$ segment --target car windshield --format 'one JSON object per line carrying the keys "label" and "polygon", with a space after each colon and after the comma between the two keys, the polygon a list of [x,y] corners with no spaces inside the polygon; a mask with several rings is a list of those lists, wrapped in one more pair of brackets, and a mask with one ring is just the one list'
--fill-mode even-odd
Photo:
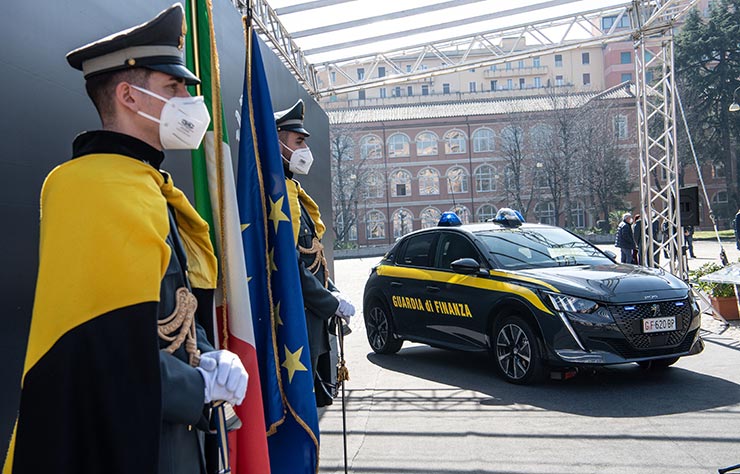
{"label": "car windshield", "polygon": [[580,265],[591,265],[612,264],[613,262],[595,247],[561,228],[553,227],[536,228],[526,227],[483,231],[475,234],[486,247],[500,268],[509,269],[520,269]]}

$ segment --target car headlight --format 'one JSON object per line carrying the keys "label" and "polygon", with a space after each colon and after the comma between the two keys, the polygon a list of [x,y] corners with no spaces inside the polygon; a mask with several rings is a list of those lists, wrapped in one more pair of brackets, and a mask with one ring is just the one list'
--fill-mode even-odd
{"label": "car headlight", "polygon": [[611,314],[607,308],[594,301],[562,294],[544,292],[553,308],[557,311],[568,314],[577,316],[579,319],[592,320],[595,322],[614,322]]}

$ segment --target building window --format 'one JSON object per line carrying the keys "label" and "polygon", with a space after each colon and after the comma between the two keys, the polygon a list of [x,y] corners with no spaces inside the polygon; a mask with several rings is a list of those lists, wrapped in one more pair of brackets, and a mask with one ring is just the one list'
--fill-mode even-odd
{"label": "building window", "polygon": [[407,96],[413,96],[413,86],[407,86]]}
{"label": "building window", "polygon": [[556,85],[557,86],[563,86],[564,82],[563,77],[562,75],[557,75],[555,79]]}
{"label": "building window", "polygon": [[448,193],[453,194],[464,193],[468,191],[468,177],[463,167],[454,167],[447,171]]}
{"label": "building window", "polygon": [[543,189],[547,189],[549,185],[548,183],[547,174],[544,169],[544,164],[538,161],[535,166],[534,171],[533,181],[536,188]]}
{"label": "building window", "polygon": [[404,170],[398,170],[390,174],[391,194],[394,197],[411,196],[411,177],[410,173]]}
{"label": "building window", "polygon": [[632,80],[632,74],[630,73],[622,73],[621,76],[621,82],[627,82]]}
{"label": "building window", "polygon": [[574,228],[586,228],[585,219],[585,212],[584,207],[582,202],[576,202],[571,210],[571,226]]}
{"label": "building window", "polygon": [[538,203],[535,207],[535,213],[538,219],[539,223],[549,225],[556,225],[556,217],[555,206],[551,201],[546,203]]}
{"label": "building window", "polygon": [[487,204],[481,206],[478,210],[477,216],[479,222],[486,222],[493,219],[496,213],[496,209],[494,206]]}
{"label": "building window", "polygon": [[583,76],[583,85],[589,85],[591,84],[590,73],[584,73]]}
{"label": "building window", "polygon": [[416,144],[417,156],[433,156],[438,154],[438,139],[437,135],[432,132],[423,132],[418,134],[416,138]]}
{"label": "building window", "polygon": [[626,139],[628,136],[627,117],[624,115],[618,115],[613,118],[613,127],[614,137],[620,140]]}
{"label": "building window", "polygon": [[506,166],[504,170],[504,180],[505,188],[510,191],[516,189],[516,182],[515,175],[511,166]]}
{"label": "building window", "polygon": [[413,67],[409,64],[407,64],[406,67],[406,72],[411,72],[412,68]]}
{"label": "building window", "polygon": [[489,71],[494,71],[494,73],[497,69],[497,67],[494,63],[493,65],[491,65],[489,69],[491,70]]}
{"label": "building window", "polygon": [[476,92],[476,82],[472,81],[470,82],[469,83],[469,92]]}
{"label": "building window", "polygon": [[719,191],[719,192],[715,194],[712,198],[712,202],[715,203],[727,203],[728,201],[728,195],[726,191]]}
{"label": "building window", "polygon": [[[335,223],[339,234],[341,234],[345,232],[344,213],[336,215],[335,219]],[[352,224],[347,230],[347,236],[348,240],[353,241],[357,241],[357,229],[356,224]]]}
{"label": "building window", "polygon": [[430,168],[422,169],[418,174],[419,190],[419,195],[439,195],[439,173],[436,169]]}
{"label": "building window", "polygon": [[450,84],[448,83],[443,83],[443,94],[450,94]]}
{"label": "building window", "polygon": [[358,80],[363,80],[365,77],[365,72],[364,68],[358,68],[357,71],[357,76]]}
{"label": "building window", "polygon": [[[616,22],[617,16],[610,16],[602,18],[602,30],[607,30],[611,28]],[[623,15],[620,19],[619,23],[616,26],[616,28],[630,28],[630,23],[628,15]]]}
{"label": "building window", "polygon": [[450,212],[454,212],[460,219],[463,224],[468,224],[470,221],[470,215],[469,211],[466,207],[461,205],[457,205],[450,209]]}
{"label": "building window", "polygon": [[494,132],[491,130],[486,128],[482,128],[475,131],[472,136],[474,149],[473,151],[478,153],[485,152],[490,152],[494,150],[495,143],[494,142]]}
{"label": "building window", "polygon": [[366,92],[363,88],[363,90],[358,91],[358,99],[361,100],[365,100],[366,98]]}
{"label": "building window", "polygon": [[382,176],[380,174],[373,172],[366,174],[364,181],[365,187],[365,194],[366,198],[379,198],[383,197],[384,193],[384,185]]}
{"label": "building window", "polygon": [[717,162],[712,164],[712,177],[715,178],[725,178],[726,176],[724,163],[720,162]]}
{"label": "building window", "polygon": [[552,145],[552,138],[553,132],[550,126],[543,124],[536,124],[530,130],[530,139],[533,145],[535,152],[538,152],[546,150]]}
{"label": "building window", "polygon": [[523,60],[519,60],[517,66],[520,69],[524,69],[525,67],[525,61]]}
{"label": "building window", "polygon": [[652,83],[653,81],[654,76],[653,71],[646,71],[645,75],[645,79],[647,83]]}
{"label": "building window", "polygon": [[429,95],[429,86],[425,84],[421,86],[421,92],[423,96],[425,96]]}
{"label": "building window", "polygon": [[385,77],[386,73],[386,71],[385,67],[381,66],[379,66],[378,69],[378,77]]}
{"label": "building window", "polygon": [[554,56],[555,66],[556,67],[563,67],[563,59],[561,54],[557,54]]}
{"label": "building window", "polygon": [[413,229],[413,215],[406,209],[401,208],[395,211],[392,218],[393,222],[393,234],[396,239],[412,231]]}
{"label": "building window", "polygon": [[385,239],[385,216],[381,212],[377,211],[371,211],[366,214],[367,230],[366,230],[368,239]]}
{"label": "building window", "polygon": [[496,91],[498,88],[497,80],[492,80],[491,79],[490,84],[491,91]]}
{"label": "building window", "polygon": [[534,68],[538,68],[541,67],[540,57],[533,57],[532,59]]}
{"label": "building window", "polygon": [[445,148],[445,154],[451,154],[466,153],[466,138],[462,131],[458,130],[451,130],[444,134]]}
{"label": "building window", "polygon": [[519,78],[519,89],[524,89],[525,87],[525,79],[523,78]]}
{"label": "building window", "polygon": [[623,64],[631,64],[632,60],[631,52],[627,51],[620,53],[620,63]]}
{"label": "building window", "polygon": [[400,86],[396,86],[393,90],[393,91],[392,95],[395,97],[400,97],[401,95],[401,88]]}
{"label": "building window", "polygon": [[379,91],[380,98],[386,98],[387,95],[386,88],[380,88]]}
{"label": "building window", "polygon": [[382,144],[380,138],[374,135],[367,135],[362,137],[360,141],[360,145],[361,159],[371,159],[382,158]]}
{"label": "building window", "polygon": [[392,134],[388,139],[388,156],[393,157],[410,156],[410,142],[409,138],[405,135],[400,133]]}
{"label": "building window", "polygon": [[541,78],[539,77],[534,77],[534,87],[536,88],[540,88],[541,86]]}
{"label": "building window", "polygon": [[509,64],[508,61],[505,65],[505,70],[509,71],[512,70],[512,66],[510,62]]}
{"label": "building window", "polygon": [[582,64],[585,65],[586,65],[590,64],[590,53],[588,52],[583,52],[582,55]]}
{"label": "building window", "polygon": [[420,215],[421,227],[423,229],[429,228],[437,226],[438,223],[441,216],[441,212],[439,209],[432,207],[427,207],[421,211]]}
{"label": "building window", "polygon": [[507,79],[507,84],[506,89],[508,90],[512,90],[513,88],[513,80],[511,79]]}
{"label": "building window", "polygon": [[495,170],[492,166],[488,165],[483,165],[475,170],[474,176],[476,187],[476,192],[488,192],[495,191],[496,187],[495,184]]}

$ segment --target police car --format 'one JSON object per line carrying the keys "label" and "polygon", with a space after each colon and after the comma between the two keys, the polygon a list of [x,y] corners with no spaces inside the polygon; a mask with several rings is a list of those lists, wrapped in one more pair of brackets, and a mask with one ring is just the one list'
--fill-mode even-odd
{"label": "police car", "polygon": [[509,382],[520,384],[534,382],[549,374],[570,377],[580,368],[635,362],[645,368],[662,369],[674,364],[680,357],[700,353],[704,346],[699,334],[700,310],[685,282],[662,270],[615,263],[613,254],[607,254],[575,235],[559,227],[525,223],[518,212],[503,208],[492,222],[463,225],[453,213],[445,213],[437,227],[414,232],[402,237],[372,270],[364,291],[364,316],[369,344],[375,353],[392,354],[400,350],[405,339],[434,346],[469,351],[488,351],[493,355],[495,369]]}

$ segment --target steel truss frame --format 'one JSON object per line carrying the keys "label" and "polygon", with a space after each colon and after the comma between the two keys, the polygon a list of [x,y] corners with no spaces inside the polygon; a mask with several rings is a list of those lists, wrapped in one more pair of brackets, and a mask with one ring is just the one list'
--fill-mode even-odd
{"label": "steel truss frame", "polygon": [[[640,154],[640,191],[644,230],[642,248],[646,250],[645,261],[650,265],[657,265],[660,253],[669,255],[661,263],[668,271],[684,279],[688,279],[688,265],[684,254],[680,217],[678,167],[676,144],[676,84],[674,72],[673,29],[677,23],[699,0],[635,0],[614,6],[589,10],[540,21],[388,51],[328,61],[318,65],[309,63],[266,0],[233,0],[240,11],[251,16],[257,30],[306,89],[317,98],[424,79],[440,75],[584,47],[629,40],[634,41],[638,136]],[[313,52],[322,52],[385,40],[401,35],[430,31],[440,28],[433,26],[424,28],[314,49]],[[501,47],[503,37],[520,39],[526,37],[538,43],[523,51]],[[551,0],[527,7],[520,7],[495,14],[497,18],[523,13],[529,8],[569,3],[573,0]],[[347,80],[345,85],[332,84],[327,73],[328,85],[322,86],[317,74],[333,71]],[[359,64],[371,65],[365,79],[357,80],[349,71]],[[440,59],[445,65],[422,71],[422,61],[430,56]],[[323,0],[295,6],[298,10],[315,8],[324,4],[339,3],[343,0]],[[625,15],[629,15],[633,31],[617,30],[616,26]],[[659,229],[668,229],[666,238],[658,240],[650,223],[657,219]],[[568,34],[575,29],[582,30],[589,35],[586,39],[568,40]],[[390,72],[389,77],[371,78],[378,66],[386,66]],[[608,30],[603,29],[599,17],[616,16],[615,21]],[[405,62],[414,59],[411,71],[403,71],[399,65],[402,58]],[[470,23],[490,18],[490,14],[468,19]],[[342,25],[331,25],[317,30],[342,29]],[[652,81],[647,81],[648,70],[657,75]],[[552,38],[552,31],[559,27],[562,34]],[[370,21],[380,21],[382,15]]]}

